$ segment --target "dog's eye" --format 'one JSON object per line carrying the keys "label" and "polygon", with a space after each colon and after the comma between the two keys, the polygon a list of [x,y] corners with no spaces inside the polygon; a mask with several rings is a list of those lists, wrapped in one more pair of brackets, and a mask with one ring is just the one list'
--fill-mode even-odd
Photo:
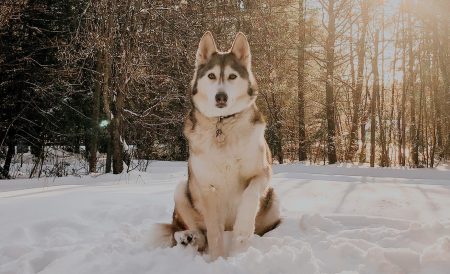
{"label": "dog's eye", "polygon": [[237,78],[237,75],[235,74],[230,74],[228,78],[231,80],[233,80]]}
{"label": "dog's eye", "polygon": [[209,75],[208,73],[208,78],[213,80],[217,78],[216,77],[215,74],[211,73]]}

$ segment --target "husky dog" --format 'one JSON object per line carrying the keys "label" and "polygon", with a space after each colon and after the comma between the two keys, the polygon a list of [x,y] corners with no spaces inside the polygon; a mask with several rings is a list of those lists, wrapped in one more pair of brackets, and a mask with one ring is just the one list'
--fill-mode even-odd
{"label": "husky dog", "polygon": [[254,234],[262,235],[276,227],[280,223],[279,202],[273,190],[269,185],[271,177],[271,154],[264,137],[265,124],[262,115],[255,105],[257,86],[251,70],[251,57],[249,45],[246,36],[242,33],[238,33],[230,50],[226,52],[218,52],[211,32],[206,32],[201,39],[197,53],[194,76],[191,85],[192,110],[185,120],[184,133],[189,143],[190,153],[188,163],[188,180],[179,184],[175,192],[175,206],[172,224],[165,226],[166,236],[171,238],[172,244],[191,245],[199,251],[207,251],[212,259],[227,255],[230,250],[225,250],[224,239],[224,231],[231,231],[231,252],[235,252],[246,248],[250,237]]}

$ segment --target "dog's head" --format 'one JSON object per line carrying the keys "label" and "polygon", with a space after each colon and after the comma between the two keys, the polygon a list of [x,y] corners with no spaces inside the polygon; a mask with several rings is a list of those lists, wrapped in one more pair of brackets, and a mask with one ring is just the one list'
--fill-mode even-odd
{"label": "dog's head", "polygon": [[255,80],[251,71],[251,55],[249,45],[247,39],[243,33],[237,34],[230,50],[226,52],[219,52],[216,47],[213,36],[210,32],[206,32],[201,39],[197,53],[194,77],[192,83],[192,100],[195,107],[203,114],[208,117],[215,117],[232,115],[242,111],[250,106],[255,100],[257,91]]}

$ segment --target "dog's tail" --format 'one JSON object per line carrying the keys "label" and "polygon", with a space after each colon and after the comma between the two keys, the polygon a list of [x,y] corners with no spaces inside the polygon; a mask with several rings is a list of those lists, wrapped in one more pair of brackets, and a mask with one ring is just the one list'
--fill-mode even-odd
{"label": "dog's tail", "polygon": [[149,241],[150,245],[151,246],[155,248],[158,247],[170,247],[174,245],[173,231],[172,226],[171,224],[167,224],[157,223],[159,224],[154,224],[151,228],[150,237]]}

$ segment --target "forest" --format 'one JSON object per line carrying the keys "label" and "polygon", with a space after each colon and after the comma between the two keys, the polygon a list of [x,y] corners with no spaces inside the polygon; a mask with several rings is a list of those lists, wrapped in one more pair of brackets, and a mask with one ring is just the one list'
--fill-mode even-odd
{"label": "forest", "polygon": [[264,112],[267,124],[266,137],[276,163],[290,163],[298,161],[315,164],[358,163],[381,167],[402,166],[413,168],[435,167],[450,160],[450,1],[443,0],[208,0],[2,0],[0,4],[0,178],[16,177],[14,171],[21,166],[27,154],[32,161],[26,177],[38,177],[47,163],[64,168],[64,155],[79,155],[82,163],[76,173],[121,173],[154,160],[183,161],[187,159],[189,149],[182,132],[184,118],[191,107],[190,86],[199,39],[205,31],[211,31],[222,50],[228,50],[237,31],[245,33],[249,40],[253,58],[253,69],[259,88],[258,107]]}

